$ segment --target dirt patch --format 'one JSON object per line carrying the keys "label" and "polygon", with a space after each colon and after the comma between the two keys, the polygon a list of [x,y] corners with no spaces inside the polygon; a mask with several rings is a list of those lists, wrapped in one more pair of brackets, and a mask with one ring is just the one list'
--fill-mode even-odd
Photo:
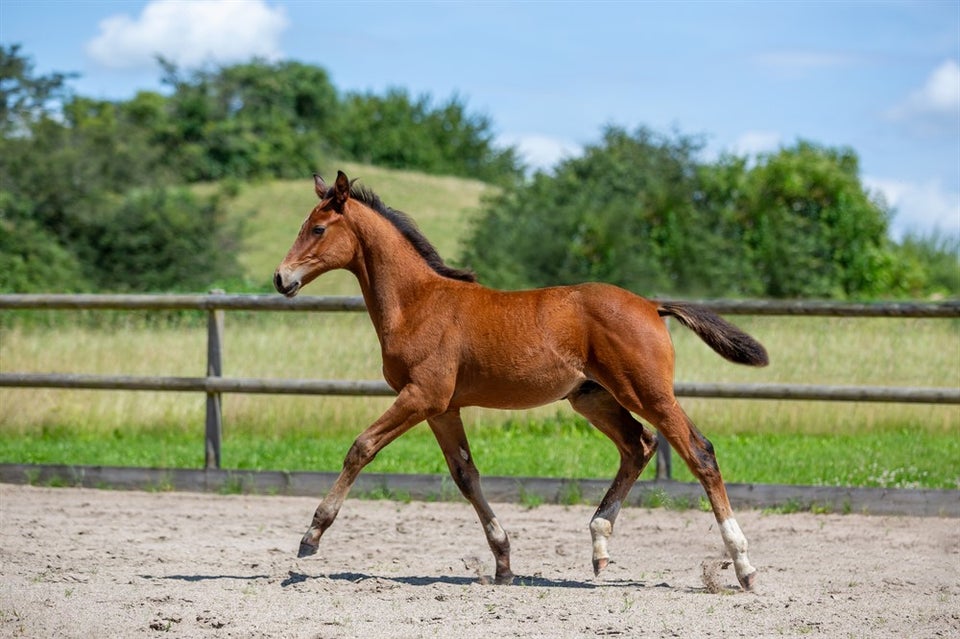
{"label": "dirt patch", "polygon": [[521,576],[519,586],[489,586],[494,564],[474,513],[467,503],[406,503],[348,500],[315,557],[298,561],[295,550],[318,500],[310,498],[104,491],[71,488],[49,489],[0,484],[0,637],[128,637],[132,636],[364,638],[389,637],[655,637],[797,636],[854,637],[960,637],[960,522],[954,519],[837,515],[737,513],[759,573],[757,593],[740,593],[732,567],[723,569],[722,541],[710,513],[624,508],[610,545],[613,562],[599,580],[592,578],[588,507],[495,505],[498,517],[511,536],[514,572]]}

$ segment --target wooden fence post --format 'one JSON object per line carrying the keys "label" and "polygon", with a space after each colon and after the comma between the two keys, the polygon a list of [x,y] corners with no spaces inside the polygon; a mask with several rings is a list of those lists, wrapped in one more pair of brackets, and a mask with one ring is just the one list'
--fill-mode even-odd
{"label": "wooden fence post", "polygon": [[672,479],[672,452],[670,444],[661,433],[657,431],[658,448],[656,455],[656,480],[668,480]]}
{"label": "wooden fence post", "polygon": [[[205,459],[205,469],[219,469],[221,465],[222,415],[221,393],[208,391],[206,398]],[[207,377],[222,377],[222,341],[224,326],[224,311],[220,309],[208,309]],[[210,295],[222,295],[225,291],[217,289],[210,291]]]}

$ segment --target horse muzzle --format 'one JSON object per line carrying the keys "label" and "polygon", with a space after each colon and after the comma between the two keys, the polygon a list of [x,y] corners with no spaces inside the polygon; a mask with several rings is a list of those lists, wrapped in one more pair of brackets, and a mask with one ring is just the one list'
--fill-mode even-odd
{"label": "horse muzzle", "polygon": [[301,281],[298,279],[288,283],[285,282],[284,279],[279,270],[275,274],[273,282],[277,291],[288,298],[294,297],[298,292],[301,287]]}

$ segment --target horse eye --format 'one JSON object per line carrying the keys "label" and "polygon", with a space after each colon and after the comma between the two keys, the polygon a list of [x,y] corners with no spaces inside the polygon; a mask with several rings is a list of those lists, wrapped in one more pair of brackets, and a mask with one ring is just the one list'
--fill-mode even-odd
{"label": "horse eye", "polygon": [[323,235],[326,229],[323,225],[317,225],[312,228],[312,234],[319,237]]}

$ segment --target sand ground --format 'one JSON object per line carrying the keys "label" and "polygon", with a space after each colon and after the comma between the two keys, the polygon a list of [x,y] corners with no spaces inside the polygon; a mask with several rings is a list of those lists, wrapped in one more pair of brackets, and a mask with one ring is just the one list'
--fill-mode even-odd
{"label": "sand ground", "polygon": [[596,580],[590,568],[589,506],[494,504],[498,517],[511,537],[514,572],[520,577],[518,586],[488,586],[494,563],[472,509],[466,504],[348,500],[315,557],[299,560],[294,553],[318,500],[297,497],[128,492],[70,488],[41,488],[4,484],[0,486],[0,637],[302,637],[306,638],[451,637],[462,639],[500,637],[960,637],[960,523],[957,519],[739,512],[738,519],[750,542],[751,558],[760,571],[756,593],[740,593],[732,569],[719,569],[723,545],[711,513],[630,508],[622,512],[611,543],[612,565]]}

